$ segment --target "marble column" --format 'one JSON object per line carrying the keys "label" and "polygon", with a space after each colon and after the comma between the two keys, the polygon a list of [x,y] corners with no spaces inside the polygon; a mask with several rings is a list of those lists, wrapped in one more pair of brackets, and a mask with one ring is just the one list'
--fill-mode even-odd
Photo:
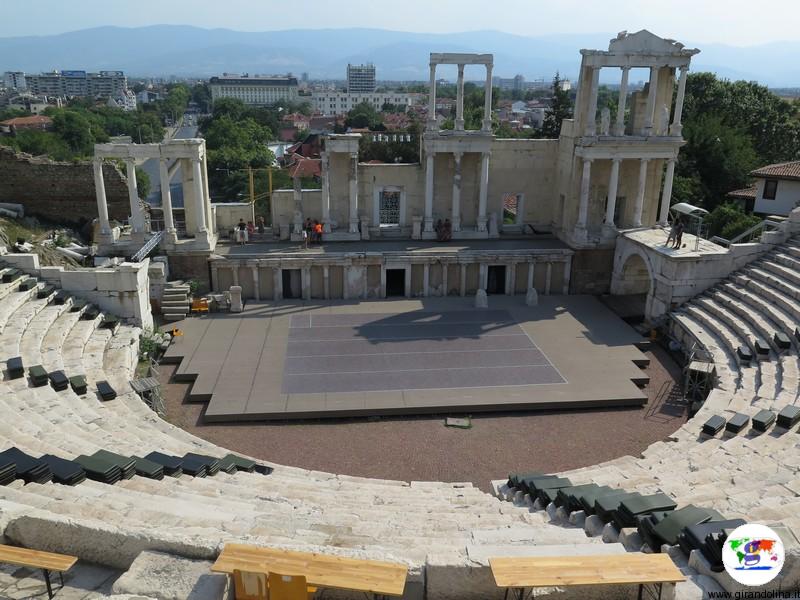
{"label": "marble column", "polygon": [[486,231],[487,227],[487,203],[488,193],[489,171],[489,164],[490,152],[483,152],[481,155],[479,189],[479,203],[477,221],[477,227],[478,231]]}
{"label": "marble column", "polygon": [[430,276],[430,263],[423,263],[423,290],[422,294],[424,298],[429,296]]}
{"label": "marble column", "polygon": [[596,124],[597,102],[599,83],[600,67],[590,67],[592,72],[591,79],[591,85],[588,105],[586,119],[585,136],[594,136],[596,133]]}
{"label": "marble column", "polygon": [[131,214],[131,229],[133,233],[144,233],[144,228],[143,217],[141,203],[138,195],[136,174],[135,170],[136,164],[134,159],[128,158],[126,161],[126,169],[127,185],[129,198],[129,202]]}
{"label": "marble column", "polygon": [[239,268],[238,264],[234,264],[231,266],[232,276],[232,285],[235,286],[239,286]]}
{"label": "marble column", "polygon": [[351,162],[349,186],[349,229],[350,233],[358,233],[358,154],[354,153],[350,155]]}
{"label": "marble column", "polygon": [[251,266],[253,283],[254,297],[255,301],[260,301],[260,286],[259,267],[256,265]]}
{"label": "marble column", "polygon": [[614,135],[619,136],[623,136],[625,131],[624,117],[625,113],[630,67],[622,67],[622,76],[619,91],[618,103],[615,126],[614,129]]}
{"label": "marble column", "polygon": [[516,279],[516,263],[512,263],[507,264],[506,271],[507,275],[506,280],[506,287],[505,291],[506,295],[515,295]]}
{"label": "marble column", "polygon": [[448,263],[440,263],[442,275],[442,296],[448,296]]}
{"label": "marble column", "polygon": [[219,268],[217,263],[211,263],[211,291],[219,291],[218,280],[218,274]]}
{"label": "marble column", "polygon": [[544,295],[550,295],[551,288],[552,268],[552,262],[547,261],[546,265],[546,269],[545,286]]}
{"label": "marble column", "polygon": [[465,263],[461,263],[460,266],[459,292],[459,295],[463,298],[466,294],[466,284],[467,266]]}
{"label": "marble column", "polygon": [[614,218],[616,205],[620,165],[622,160],[618,158],[613,158],[609,179],[608,190],[608,197],[605,220],[605,225],[609,227],[615,227]]}
{"label": "marble column", "polygon": [[413,266],[410,262],[405,269],[404,274],[404,291],[406,299],[412,296],[411,290],[412,277],[412,270]]}
{"label": "marble column", "polygon": [[106,236],[111,235],[111,231],[107,203],[104,181],[103,168],[103,161],[99,158],[94,158],[93,163],[94,180],[100,230],[100,234]]}
{"label": "marble column", "polygon": [[279,267],[274,267],[273,270],[273,293],[274,301],[278,301],[282,300],[283,296],[283,288],[282,269]]}
{"label": "marble column", "polygon": [[485,291],[488,285],[488,263],[479,263],[479,267],[478,288]]}
{"label": "marble column", "polygon": [[203,200],[202,204],[206,213],[206,221],[208,225],[208,230],[213,233],[216,231],[216,225],[213,219],[211,207],[209,186],[207,174],[207,161],[206,154],[204,151],[201,161],[201,178],[203,185]]}
{"label": "marble column", "polygon": [[685,91],[689,68],[688,65],[681,68],[681,70],[676,98],[673,120],[669,130],[670,135],[675,136],[682,136],[682,111],[685,95]]}
{"label": "marble column", "polygon": [[456,109],[455,130],[464,130],[464,120],[463,116],[464,106],[464,64],[458,64]]}
{"label": "marble column", "polygon": [[323,295],[326,300],[330,299],[330,272],[329,266],[325,265],[323,268]]}
{"label": "marble column", "polygon": [[486,64],[486,71],[485,96],[484,117],[482,125],[482,130],[486,132],[491,131],[492,125],[492,76],[493,64]]}
{"label": "marble column", "polygon": [[588,214],[588,208],[590,188],[592,159],[588,158],[583,158],[582,174],[580,192],[579,207],[576,228],[586,231]]}
{"label": "marble column", "polygon": [[177,234],[175,226],[171,199],[170,178],[168,172],[166,157],[159,160],[159,168],[162,208],[164,219],[164,227],[166,236],[176,242]]}
{"label": "marble column", "polygon": [[434,184],[434,162],[435,156],[433,152],[429,152],[426,157],[426,180],[424,206],[424,232],[433,232],[433,219],[432,214],[433,206]]}
{"label": "marble column", "polygon": [[330,221],[330,187],[329,180],[330,176],[329,163],[329,156],[327,152],[321,153],[321,203],[322,201],[321,211],[323,227],[323,231],[328,234],[331,230]]}
{"label": "marble column", "polygon": [[303,267],[301,270],[301,296],[303,300],[311,300],[311,278],[310,267]]}
{"label": "marble column", "polygon": [[193,188],[195,199],[196,224],[198,232],[207,232],[205,207],[203,187],[201,161],[198,157],[191,159],[192,168]]}
{"label": "marble column", "polygon": [[456,232],[460,231],[461,220],[460,209],[460,203],[462,174],[461,163],[463,154],[460,152],[454,152],[454,172],[452,198],[452,231]]}
{"label": "marble column", "polygon": [[659,67],[650,67],[650,75],[649,88],[645,112],[645,116],[644,131],[645,135],[652,135],[654,128],[655,113],[657,89],[658,87],[659,71]]}
{"label": "marble column", "polygon": [[429,100],[428,117],[427,121],[429,130],[432,130],[436,128],[436,75],[436,64],[430,64]]}
{"label": "marble column", "polygon": [[562,295],[569,295],[569,288],[571,272],[571,259],[564,260],[564,271],[563,276]]}
{"label": "marble column", "polygon": [[386,266],[381,264],[380,269],[380,298],[387,298],[386,289]]}
{"label": "marble column", "polygon": [[534,288],[535,279],[534,281],[535,273],[535,262],[528,262],[527,283],[527,290]]}
{"label": "marble column", "polygon": [[671,201],[674,173],[676,161],[675,157],[667,160],[667,165],[662,194],[659,221],[659,225],[667,225]]}
{"label": "marble column", "polygon": [[637,193],[635,203],[633,223],[633,227],[641,227],[644,201],[646,186],[647,169],[649,161],[648,159],[641,159],[639,171]]}

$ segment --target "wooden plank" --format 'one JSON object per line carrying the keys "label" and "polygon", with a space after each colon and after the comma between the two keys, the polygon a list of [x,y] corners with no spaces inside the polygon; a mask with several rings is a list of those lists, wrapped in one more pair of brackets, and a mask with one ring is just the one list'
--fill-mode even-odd
{"label": "wooden plank", "polygon": [[276,572],[288,575],[305,575],[308,584],[319,587],[349,590],[385,595],[399,596],[403,594],[408,568],[402,564],[378,561],[357,559],[313,553],[309,553],[259,547],[250,545],[227,543],[212,567],[211,571],[230,574],[236,569],[247,571],[266,572]]}
{"label": "wooden plank", "polygon": [[72,567],[77,561],[77,557],[4,545],[0,545],[0,563],[5,563],[52,571],[61,572],[66,571]]}
{"label": "wooden plank", "polygon": [[602,556],[510,557],[489,559],[496,586],[504,588],[543,587],[582,585],[629,584],[673,583],[685,581],[685,577],[666,554],[629,553],[622,555]]}

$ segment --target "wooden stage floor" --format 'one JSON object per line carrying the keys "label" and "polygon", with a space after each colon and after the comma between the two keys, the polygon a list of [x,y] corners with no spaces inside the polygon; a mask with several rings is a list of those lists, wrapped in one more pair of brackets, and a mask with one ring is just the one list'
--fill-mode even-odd
{"label": "wooden stage floor", "polygon": [[523,296],[489,296],[489,309],[473,309],[472,299],[460,297],[363,301],[291,301],[247,304],[241,314],[217,314],[187,319],[176,324],[185,334],[174,339],[163,360],[179,364],[174,379],[193,381],[189,401],[209,402],[204,418],[208,421],[226,421],[347,417],[376,415],[492,411],[643,405],[647,396],[638,388],[648,380],[639,367],[648,361],[635,344],[645,343],[641,336],[591,296],[540,296],[539,307],[525,307]]}

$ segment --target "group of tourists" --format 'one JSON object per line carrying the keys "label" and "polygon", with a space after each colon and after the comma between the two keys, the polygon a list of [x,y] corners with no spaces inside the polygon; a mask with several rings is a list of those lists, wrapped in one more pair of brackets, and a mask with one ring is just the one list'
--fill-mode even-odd
{"label": "group of tourists", "polygon": [[318,221],[307,218],[304,224],[303,231],[303,239],[305,248],[308,248],[309,243],[322,243],[323,229],[323,224]]}
{"label": "group of tourists", "polygon": [[670,246],[671,241],[673,244],[672,249],[677,249],[681,247],[682,243],[682,237],[685,227],[681,219],[676,217],[672,224],[665,246]]}
{"label": "group of tourists", "polygon": [[239,222],[235,228],[235,236],[236,240],[239,245],[244,245],[248,242],[250,238],[255,232],[257,228],[259,234],[263,234],[265,231],[265,220],[263,216],[259,216],[257,219],[257,227],[251,220],[245,223],[244,219],[240,218]]}
{"label": "group of tourists", "polygon": [[439,218],[435,225],[434,230],[436,233],[437,241],[441,242],[450,241],[452,238],[452,225],[449,219],[445,219],[444,222]]}

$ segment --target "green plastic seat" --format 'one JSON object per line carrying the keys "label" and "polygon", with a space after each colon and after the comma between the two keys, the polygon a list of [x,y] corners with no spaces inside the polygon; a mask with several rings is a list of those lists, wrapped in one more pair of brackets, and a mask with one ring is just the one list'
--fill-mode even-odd
{"label": "green plastic seat", "polygon": [[86,378],[82,375],[77,375],[69,378],[69,383],[73,390],[76,394],[81,395],[86,394],[87,390],[87,383]]}
{"label": "green plastic seat", "polygon": [[28,372],[32,383],[34,387],[40,387],[48,384],[49,378],[47,372],[42,365],[36,365],[29,368]]}

